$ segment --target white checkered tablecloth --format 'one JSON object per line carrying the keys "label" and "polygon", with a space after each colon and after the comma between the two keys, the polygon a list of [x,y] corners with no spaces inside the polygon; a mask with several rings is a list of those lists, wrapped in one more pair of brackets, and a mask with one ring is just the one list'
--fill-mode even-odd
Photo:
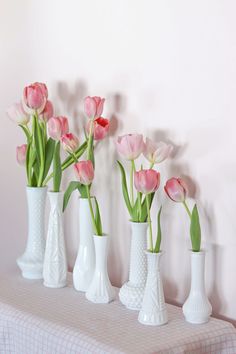
{"label": "white checkered tablecloth", "polygon": [[203,353],[208,354],[236,354],[236,330],[230,323],[212,318],[207,325],[190,325],[184,321],[181,309],[168,304],[169,323],[161,327],[152,327],[141,325],[137,320],[137,312],[128,310],[118,301],[105,305],[94,304],[86,300],[84,294],[74,290],[70,282],[70,286],[62,289],[50,289],[43,286],[41,281],[31,281],[23,279],[19,275],[7,274],[0,276],[0,354],[46,354],[63,353],[67,354],[90,353],[130,353],[191,354]]}

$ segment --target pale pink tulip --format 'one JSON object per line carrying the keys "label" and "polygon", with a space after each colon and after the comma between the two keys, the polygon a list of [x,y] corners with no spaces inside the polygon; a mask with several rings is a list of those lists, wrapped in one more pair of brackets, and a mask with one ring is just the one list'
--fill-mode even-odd
{"label": "pale pink tulip", "polygon": [[87,96],[84,101],[84,110],[86,115],[91,119],[97,118],[101,116],[103,111],[103,108],[105,100],[106,99],[96,96],[93,97]]}
{"label": "pale pink tulip", "polygon": [[67,134],[69,130],[69,128],[68,121],[66,117],[61,117],[61,116],[59,117],[53,117],[49,119],[48,124],[48,133],[51,138],[57,141],[59,141],[63,135]]}
{"label": "pale pink tulip", "polygon": [[85,161],[81,161],[77,163],[74,165],[74,169],[75,175],[77,179],[81,184],[86,185],[90,185],[92,182],[94,178],[94,170],[92,162],[89,160]]}
{"label": "pale pink tulip", "polygon": [[23,107],[22,102],[21,102],[13,104],[11,107],[8,108],[7,113],[8,117],[19,125],[27,125],[30,119],[30,115],[25,112]]}
{"label": "pale pink tulip", "polygon": [[46,122],[52,117],[54,112],[53,105],[51,101],[47,100],[46,104],[45,105],[44,110],[40,113],[39,118],[40,120],[44,120]]}
{"label": "pale pink tulip", "polygon": [[151,164],[161,163],[162,162],[169,156],[173,148],[172,145],[164,143],[165,142],[159,142],[157,143],[148,138],[146,138],[146,141],[143,154]]}
{"label": "pale pink tulip", "polygon": [[48,93],[46,85],[41,83],[34,83],[24,88],[23,95],[23,101],[26,107],[31,110],[36,110],[40,113],[42,112],[45,106],[47,99]]}
{"label": "pale pink tulip", "polygon": [[24,165],[26,160],[27,149],[27,145],[25,144],[24,144],[20,146],[17,146],[16,151],[16,157],[17,161],[20,165]]}
{"label": "pale pink tulip", "polygon": [[87,133],[89,134],[90,132],[91,124],[93,125],[92,128],[94,139],[98,141],[103,139],[107,136],[109,129],[109,120],[101,117],[94,119],[94,121],[90,120],[87,125]]}
{"label": "pale pink tulip", "polygon": [[62,145],[63,149],[69,153],[74,153],[77,149],[79,145],[79,141],[77,137],[71,133],[70,133],[63,135],[61,138]]}
{"label": "pale pink tulip", "polygon": [[117,138],[116,145],[117,150],[120,155],[124,158],[128,160],[134,160],[139,157],[142,152],[143,152],[144,148],[143,136],[140,134],[127,134],[129,135],[120,136]]}
{"label": "pale pink tulip", "polygon": [[165,186],[164,189],[166,193],[170,199],[176,202],[184,202],[186,198],[187,194],[187,186],[184,180],[180,178],[177,178],[173,177],[167,181]]}
{"label": "pale pink tulip", "polygon": [[144,194],[148,194],[154,192],[159,188],[160,182],[160,173],[152,169],[147,169],[149,170],[142,170],[135,172],[134,177],[134,184],[137,191],[142,193]]}

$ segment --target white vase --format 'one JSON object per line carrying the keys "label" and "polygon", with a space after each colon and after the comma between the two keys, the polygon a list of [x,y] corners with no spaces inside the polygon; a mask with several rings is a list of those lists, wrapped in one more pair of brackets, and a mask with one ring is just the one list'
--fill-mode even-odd
{"label": "white vase", "polygon": [[67,265],[65,245],[63,225],[62,215],[63,199],[63,192],[48,192],[51,207],[50,211],[47,237],[45,254],[43,272],[44,285],[48,287],[55,288],[60,288],[66,286],[67,270]]}
{"label": "white vase", "polygon": [[[76,290],[86,292],[91,282],[94,273],[95,265],[95,253],[93,235],[93,226],[90,211],[88,200],[87,198],[80,198],[79,201],[79,247],[77,256],[75,264],[73,270],[73,283]],[[92,204],[94,208],[94,198],[91,198]]]}
{"label": "white vase", "polygon": [[205,251],[195,252],[191,252],[191,288],[190,293],[186,301],[183,306],[183,313],[185,317],[186,321],[195,324],[202,324],[208,322],[209,318],[212,313],[212,307],[207,297],[205,289]]}
{"label": "white vase", "polygon": [[147,325],[151,325],[156,326],[165,324],[168,322],[168,318],[163,289],[162,280],[160,272],[160,259],[162,255],[162,252],[156,253],[146,252],[148,264],[148,271],[147,278],[143,300],[141,309],[139,313],[138,319],[140,323]]}
{"label": "white vase", "polygon": [[91,301],[95,303],[108,303],[115,299],[115,291],[111,284],[108,276],[107,267],[108,242],[109,238],[105,235],[101,236],[94,235],[95,255],[96,258],[95,269],[92,280],[86,293],[86,298]]}
{"label": "white vase", "polygon": [[145,252],[147,248],[147,233],[148,223],[139,223],[131,222],[131,227],[132,231],[131,240],[130,263],[129,272],[129,280],[121,288],[119,294],[120,301],[129,309],[136,310],[140,310],[141,308],[146,280],[147,272],[147,264]]}
{"label": "white vase", "polygon": [[17,263],[22,272],[22,277],[29,279],[42,279],[43,275],[43,266],[45,247],[45,224],[44,220],[45,212],[45,206],[47,187],[26,187],[27,200],[28,208],[28,236],[27,243],[25,251],[22,256],[17,259]]}

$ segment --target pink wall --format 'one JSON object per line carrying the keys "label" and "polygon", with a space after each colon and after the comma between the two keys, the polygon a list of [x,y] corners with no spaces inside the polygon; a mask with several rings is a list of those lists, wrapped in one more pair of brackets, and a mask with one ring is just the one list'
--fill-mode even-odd
{"label": "pink wall", "polygon": [[[48,85],[58,113],[68,115],[75,132],[82,127],[82,99],[86,94],[107,96],[106,115],[119,121],[119,127],[116,133],[141,132],[157,139],[161,138],[175,143],[175,158],[161,165],[162,183],[172,174],[191,176],[196,188],[195,193],[198,199],[202,223],[203,245],[208,251],[206,276],[208,293],[212,302],[215,314],[236,320],[236,289],[233,271],[236,267],[235,211],[236,207],[235,125],[236,107],[236,26],[235,19],[236,3],[232,0],[169,1],[141,0],[59,1],[53,0],[29,1],[0,0],[0,110],[2,126],[0,143],[1,149],[1,231],[0,264],[3,269],[10,267],[16,269],[15,259],[23,250],[27,233],[24,171],[15,164],[15,145],[23,143],[22,133],[5,117],[5,109],[18,98],[24,85],[34,81],[45,81]],[[113,141],[111,137],[98,152],[100,170],[96,177],[97,192],[101,205],[105,229],[111,236],[110,271],[114,284],[119,285],[126,279],[129,250],[129,233],[128,216],[122,200]],[[167,299],[181,304],[187,295],[189,282],[188,235],[188,220],[181,206],[171,204],[160,191],[157,196],[164,206],[163,223],[165,256],[162,264]],[[77,219],[77,199],[75,195],[65,215],[65,225],[70,265],[72,268],[78,243],[76,231]],[[69,177],[68,173],[64,180],[65,187]]]}

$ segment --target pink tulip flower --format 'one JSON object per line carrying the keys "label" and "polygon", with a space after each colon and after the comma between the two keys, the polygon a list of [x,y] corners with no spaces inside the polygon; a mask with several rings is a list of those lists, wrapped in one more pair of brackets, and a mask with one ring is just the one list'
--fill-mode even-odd
{"label": "pink tulip flower", "polygon": [[87,125],[87,132],[88,134],[90,133],[91,123],[93,126],[92,128],[94,139],[98,141],[103,139],[107,136],[109,129],[109,120],[101,117],[94,119],[94,121],[90,120]]}
{"label": "pink tulip flower", "polygon": [[8,117],[19,125],[27,125],[30,119],[30,115],[25,112],[23,107],[22,102],[21,102],[13,104],[11,107],[8,108],[7,113]]}
{"label": "pink tulip flower", "polygon": [[180,178],[177,178],[173,177],[167,181],[165,186],[164,189],[166,193],[170,199],[176,202],[184,202],[186,198],[187,194],[187,186],[184,180]]}
{"label": "pink tulip flower", "polygon": [[142,152],[143,152],[144,148],[143,136],[140,134],[127,134],[129,135],[120,136],[117,138],[116,145],[117,150],[120,155],[127,160],[134,160],[138,158]]}
{"label": "pink tulip flower", "polygon": [[69,128],[68,121],[66,117],[61,117],[61,116],[59,117],[53,117],[49,119],[48,124],[48,133],[51,138],[57,141],[59,141],[63,135],[67,134],[69,130]]}
{"label": "pink tulip flower", "polygon": [[97,118],[101,116],[103,111],[103,108],[105,100],[106,99],[96,96],[93,97],[87,96],[84,101],[84,110],[86,115],[91,119]]}
{"label": "pink tulip flower", "polygon": [[27,145],[25,144],[24,144],[20,146],[17,146],[16,151],[16,157],[17,161],[20,165],[24,165],[26,160],[27,149]]}
{"label": "pink tulip flower", "polygon": [[165,142],[159,142],[157,143],[148,138],[146,138],[146,141],[143,154],[150,163],[154,165],[155,164],[163,162],[164,160],[168,158],[173,149],[172,145],[164,143]]}
{"label": "pink tulip flower", "polygon": [[135,172],[134,177],[134,184],[137,191],[142,193],[144,194],[148,194],[154,192],[159,188],[160,182],[160,173],[152,169],[147,169],[149,170],[142,170]]}
{"label": "pink tulip flower", "polygon": [[42,112],[45,106],[47,100],[48,94],[47,88],[45,84],[41,83],[34,83],[24,88],[23,95],[23,101],[26,107],[31,110],[37,110],[39,114],[40,113]]}
{"label": "pink tulip flower", "polygon": [[51,101],[47,100],[46,104],[45,105],[44,110],[40,113],[39,118],[40,120],[44,120],[46,122],[52,117],[54,112],[53,105]]}
{"label": "pink tulip flower", "polygon": [[64,150],[71,154],[73,154],[77,149],[79,145],[79,141],[77,137],[71,133],[70,133],[63,135],[61,138],[62,146]]}
{"label": "pink tulip flower", "polygon": [[74,171],[77,179],[81,184],[86,185],[90,185],[92,182],[94,178],[94,170],[92,162],[89,160],[85,161],[81,161],[75,164],[74,167]]}

